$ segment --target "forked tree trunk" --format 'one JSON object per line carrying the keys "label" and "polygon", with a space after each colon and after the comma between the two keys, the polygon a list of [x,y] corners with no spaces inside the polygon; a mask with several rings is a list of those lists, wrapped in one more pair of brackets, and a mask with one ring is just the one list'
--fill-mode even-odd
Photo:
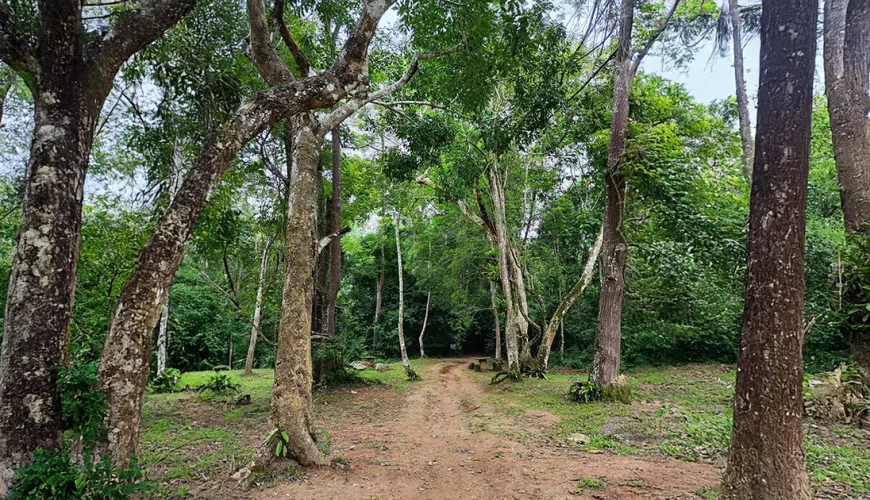
{"label": "forked tree trunk", "polygon": [[493,315],[495,338],[495,360],[499,362],[502,360],[501,331],[499,314],[497,305],[496,288],[496,284],[493,280],[489,280],[490,293],[491,299],[491,307]]}
{"label": "forked tree trunk", "polygon": [[541,369],[547,370],[553,340],[554,340],[558,329],[562,324],[565,316],[573,305],[576,300],[591,282],[593,278],[595,262],[597,261],[602,247],[604,231],[603,226],[590,252],[582,274],[578,281],[565,297],[561,301],[549,322],[544,332],[538,352],[538,359]]}
{"label": "forked tree trunk", "polygon": [[[870,6],[867,1],[851,0],[826,0],[824,20],[824,54],[826,91],[834,151],[840,187],[841,202],[846,230],[850,233],[857,233],[864,237],[870,237],[870,127],[866,112],[870,107],[870,30]],[[865,332],[857,330],[852,332],[850,341],[852,355],[858,364],[870,371],[870,336]]]}
{"label": "forked tree trunk", "polygon": [[[335,238],[330,245],[329,284],[328,301],[327,305],[326,334],[331,337],[335,332],[337,296],[340,291],[342,258],[341,251],[341,238]],[[338,233],[342,227],[342,207],[341,198],[342,194],[341,177],[341,154],[340,127],[332,130],[332,188],[331,211],[331,233]]]}
{"label": "forked tree trunk", "polygon": [[419,343],[420,351],[420,358],[426,358],[423,340],[427,324],[428,318],[429,308],[431,296],[431,290],[429,290],[427,294],[427,300],[425,308],[424,319],[420,334],[418,339]]}
{"label": "forked tree trunk", "polygon": [[403,268],[401,248],[400,229],[400,215],[397,208],[393,215],[397,255],[398,279],[398,334],[402,364],[406,371],[410,370],[409,360],[407,353],[403,330],[404,296]]}
{"label": "forked tree trunk", "polygon": [[157,341],[157,376],[161,376],[164,372],[166,368],[167,350],[168,337],[167,336],[167,330],[169,314],[169,297],[167,296],[166,302],[164,305],[160,320]]}
{"label": "forked tree trunk", "polygon": [[257,342],[262,322],[262,308],[264,291],[266,283],[266,273],[268,266],[269,252],[273,238],[269,237],[265,244],[261,261],[254,313],[253,312],[252,326],[250,340],[245,364],[244,375],[253,375],[253,365]]}
{"label": "forked tree trunk", "polygon": [[813,84],[816,42],[817,0],[778,0],[764,4],[761,22],[761,47],[757,137],[751,196],[744,307],[735,391],[734,420],[728,464],[723,480],[722,497],[728,499],[810,499],[811,493],[806,468],[802,434],[803,400],[802,392],[805,216],[813,95]]}
{"label": "forked tree trunk", "polygon": [[598,385],[610,384],[619,375],[621,336],[621,313],[625,285],[624,274],[627,249],[623,233],[623,220],[627,190],[627,184],[621,163],[625,147],[625,136],[628,119],[631,78],[630,62],[634,5],[634,0],[622,0],[620,9],[619,34],[619,44],[615,58],[613,112],[605,182],[606,186],[605,215],[603,225],[603,243],[600,266],[601,288],[593,362],[589,380]]}
{"label": "forked tree trunk", "polygon": [[752,135],[748,98],[746,89],[742,37],[742,28],[737,0],[729,0],[728,6],[732,37],[732,45],[733,63],[735,75],[736,100],[737,102],[739,127],[741,139],[744,173],[748,181],[751,181],[754,143]]}
{"label": "forked tree trunk", "polygon": [[326,454],[318,447],[312,414],[312,378],[311,333],[314,286],[313,275],[316,261],[318,237],[316,229],[318,169],[318,160],[323,137],[317,128],[316,117],[311,113],[301,116],[297,130],[291,176],[291,187],[287,223],[284,283],[275,370],[275,376],[271,404],[271,423],[286,432],[290,438],[287,444],[290,455],[304,465],[327,465],[329,460]]}

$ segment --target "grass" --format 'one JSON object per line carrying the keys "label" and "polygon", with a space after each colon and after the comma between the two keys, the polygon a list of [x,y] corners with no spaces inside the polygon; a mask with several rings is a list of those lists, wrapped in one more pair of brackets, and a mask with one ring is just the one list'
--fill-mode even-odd
{"label": "grass", "polygon": [[[579,433],[589,436],[590,442],[577,448],[588,451],[605,450],[613,453],[642,456],[665,456],[685,461],[711,463],[724,467],[730,442],[735,374],[733,366],[714,364],[693,364],[684,366],[635,368],[627,372],[633,397],[633,404],[598,402],[583,404],[572,403],[565,396],[574,373],[555,373],[548,376],[548,380],[528,379],[516,384],[500,384],[489,389],[490,406],[504,417],[502,424],[490,422],[488,426],[493,432],[510,434],[512,438],[566,446],[568,435]],[[817,489],[845,492],[851,495],[870,494],[870,454],[867,447],[867,432],[857,432],[854,427],[813,425],[805,425],[806,447],[810,477]],[[559,422],[541,431],[529,433],[528,426],[519,425],[524,414],[530,410],[547,412],[558,417]],[[704,498],[714,498],[715,490],[697,493]],[[483,384],[486,374],[476,375]]]}
{"label": "grass", "polygon": [[[251,461],[257,448],[272,428],[269,420],[271,395],[274,374],[272,370],[255,370],[255,376],[242,376],[242,370],[223,371],[238,385],[240,391],[223,395],[202,397],[194,392],[195,388],[206,383],[214,375],[213,371],[190,372],[182,374],[178,387],[189,389],[178,393],[147,395],[143,410],[143,428],[140,441],[139,459],[154,486],[152,496],[159,498],[183,498],[189,495],[217,498],[233,498],[246,495],[240,491],[234,491],[235,481],[224,480]],[[314,392],[315,417],[322,436],[345,425],[375,419],[385,421],[401,408],[394,401],[410,384],[399,362],[390,364],[392,370],[385,372],[370,370],[358,372],[364,383],[351,386],[343,386]],[[263,480],[260,484],[267,487],[282,481],[296,481],[304,478],[301,470],[288,468],[287,473]],[[443,360],[414,360],[411,365],[425,376],[435,376],[432,367],[439,366]],[[250,394],[250,404],[236,406],[235,401],[243,394]],[[216,480],[222,481],[220,497],[210,490]],[[362,391],[368,391],[364,398],[355,395]]]}

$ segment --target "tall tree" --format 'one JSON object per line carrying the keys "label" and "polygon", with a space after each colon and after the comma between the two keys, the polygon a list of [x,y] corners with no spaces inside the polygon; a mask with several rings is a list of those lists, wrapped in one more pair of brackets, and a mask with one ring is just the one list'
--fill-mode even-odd
{"label": "tall tree", "polygon": [[746,88],[745,79],[742,33],[742,24],[737,0],[728,0],[728,14],[732,39],[732,46],[733,64],[735,75],[735,83],[739,128],[741,138],[743,166],[747,180],[751,180],[753,157],[753,142],[748,99]]}
{"label": "tall tree", "polygon": [[404,336],[404,289],[403,270],[400,229],[401,217],[397,208],[393,215],[393,221],[395,236],[397,256],[398,278],[398,312],[397,327],[401,358],[402,364],[405,370],[410,373],[411,368],[409,363]]}
{"label": "tall tree", "polygon": [[269,254],[272,242],[272,238],[268,237],[265,243],[261,260],[258,283],[255,302],[255,306],[252,321],[252,326],[249,344],[244,371],[244,375],[253,375],[253,363],[259,334],[261,329],[262,319],[262,310],[264,291],[266,284],[266,274],[268,266]]}
{"label": "tall tree", "polygon": [[[332,187],[331,210],[331,232],[335,233],[342,229],[342,208],[341,161],[342,157],[340,131],[340,127],[332,131]],[[337,299],[341,283],[341,269],[342,263],[341,240],[337,238],[331,243],[330,250],[329,277],[329,288],[327,300],[327,310],[326,333],[329,337],[335,333],[336,311]]]}
{"label": "tall tree", "polygon": [[[824,0],[824,55],[826,91],[835,160],[839,181],[841,202],[846,230],[866,237],[870,236],[870,125],[866,110],[870,109],[870,4],[862,0]],[[865,332],[856,329],[851,334],[851,352],[856,361],[866,369],[870,369],[870,339]]]}
{"label": "tall tree", "polygon": [[9,285],[0,366],[0,496],[6,492],[15,469],[30,462],[34,449],[56,447],[61,437],[60,404],[57,386],[57,371],[65,356],[79,250],[84,182],[100,113],[120,66],[135,53],[160,36],[192,8],[196,0],[146,0],[111,14],[108,29],[93,30],[83,16],[84,3],[79,0],[39,0],[35,5],[30,2],[0,3],[0,58],[28,84],[34,97],[35,125],[25,180],[25,191],[20,232]]}
{"label": "tall tree", "polygon": [[722,496],[729,499],[810,499],[811,491],[806,471],[802,434],[803,398],[802,394],[805,219],[816,41],[817,0],[779,0],[764,4],[761,21],[761,53],[757,132],[750,207],[747,265],[744,289],[744,308],[735,391],[734,420],[728,464],[724,477]]}

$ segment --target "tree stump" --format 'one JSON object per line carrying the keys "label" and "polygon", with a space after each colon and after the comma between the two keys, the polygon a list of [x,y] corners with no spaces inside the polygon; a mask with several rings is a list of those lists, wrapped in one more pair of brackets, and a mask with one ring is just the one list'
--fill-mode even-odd
{"label": "tree stump", "polygon": [[494,361],[493,364],[493,371],[495,371],[499,372],[503,371],[503,363],[500,361]]}
{"label": "tree stump", "polygon": [[486,369],[487,358],[479,358],[478,361],[479,362],[478,364],[480,368],[478,371],[485,371]]}
{"label": "tree stump", "polygon": [[473,368],[475,372],[481,372],[481,367],[479,363],[474,363],[474,368]]}

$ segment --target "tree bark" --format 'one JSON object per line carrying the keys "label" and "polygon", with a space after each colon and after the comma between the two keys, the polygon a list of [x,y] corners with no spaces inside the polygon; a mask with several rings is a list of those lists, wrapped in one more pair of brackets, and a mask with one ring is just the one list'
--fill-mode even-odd
{"label": "tree bark", "polygon": [[177,22],[192,7],[195,0],[147,1],[118,15],[103,34],[87,38],[83,32],[81,4],[78,0],[42,0],[38,2],[37,35],[38,49],[29,43],[29,33],[20,33],[8,9],[0,6],[0,58],[20,75],[34,95],[35,128],[26,175],[20,232],[9,283],[0,366],[0,496],[4,496],[16,469],[29,463],[36,448],[55,448],[61,439],[60,402],[57,386],[57,371],[68,353],[67,336],[72,307],[79,250],[83,189],[98,117],[121,63]]}
{"label": "tree bark", "polygon": [[255,307],[253,315],[251,334],[245,365],[244,375],[253,375],[253,365],[258,336],[261,328],[262,318],[262,307],[264,291],[266,283],[266,273],[268,266],[269,252],[273,238],[269,237],[265,244],[261,261]]}
{"label": "tree bark", "polygon": [[723,482],[722,497],[728,499],[810,499],[811,491],[806,471],[802,432],[803,401],[802,390],[802,353],[803,335],[805,212],[813,97],[813,85],[816,39],[817,0],[779,0],[765,4],[761,21],[761,56],[757,134],[751,198],[744,306],[735,393],[734,420],[729,459]]}
{"label": "tree bark", "polygon": [[[826,91],[835,159],[840,187],[841,204],[847,232],[861,234],[863,238],[870,236],[870,165],[867,160],[870,156],[870,121],[867,116],[870,105],[870,21],[870,4],[861,0],[826,0],[824,19],[824,51]],[[852,356],[864,368],[870,370],[870,339],[863,331],[853,331],[850,340]]]}
{"label": "tree bark", "polygon": [[[367,82],[367,50],[380,18],[393,1],[367,0],[353,33],[346,43],[340,57],[330,69],[318,75],[273,86],[258,92],[205,140],[195,164],[140,255],[133,273],[122,291],[106,341],[101,361],[98,383],[105,395],[109,410],[109,449],[116,464],[126,465],[137,447],[141,408],[145,390],[151,346],[151,335],[159,314],[159,309],[182,259],[184,246],[210,195],[242,147],[262,131],[281,120],[315,109],[330,108],[349,93]],[[353,102],[340,108],[346,114],[359,109],[363,103]]]}
{"label": "tree bark", "polygon": [[[334,238],[330,246],[329,283],[329,290],[328,294],[326,330],[327,335],[333,335],[335,331],[337,296],[340,291],[342,258],[341,249],[341,238]],[[341,198],[342,194],[341,177],[341,154],[340,127],[332,130],[332,186],[331,217],[332,225],[331,230],[334,234],[342,229],[342,205]]]}
{"label": "tree bark", "polygon": [[490,293],[491,299],[491,307],[493,315],[495,338],[495,354],[494,359],[499,362],[502,360],[501,331],[499,314],[497,305],[496,290],[496,285],[493,280],[489,280]]}
{"label": "tree bark", "polygon": [[840,187],[841,201],[847,231],[870,234],[870,167],[870,123],[867,113],[870,108],[870,6],[864,0],[826,0],[824,20],[824,47],[825,81],[834,152]]}
{"label": "tree bark", "polygon": [[559,328],[562,324],[565,316],[573,305],[576,300],[591,282],[593,278],[595,263],[598,259],[603,243],[604,228],[602,228],[590,252],[582,274],[578,281],[565,297],[561,301],[549,322],[544,333],[538,352],[538,361],[542,369],[546,371],[553,341]]}
{"label": "tree bark", "polygon": [[284,284],[274,383],[271,406],[271,418],[274,425],[283,429],[290,437],[287,444],[290,454],[303,465],[326,465],[330,460],[317,445],[312,416],[312,374],[311,339],[312,307],[314,288],[313,276],[316,259],[317,234],[316,229],[318,169],[318,160],[323,138],[317,131],[316,117],[309,113],[301,117],[295,140],[295,149],[291,175],[290,203],[287,223]]}
{"label": "tree bark", "polygon": [[621,0],[619,31],[619,44],[615,58],[614,95],[610,142],[608,149],[607,169],[605,173],[606,188],[605,211],[603,226],[603,242],[600,265],[601,287],[594,353],[590,380],[597,385],[608,385],[618,376],[620,364],[621,322],[622,304],[625,286],[624,275],[627,247],[623,233],[623,220],[627,190],[627,184],[621,163],[625,147],[625,137],[628,119],[631,78],[630,63],[634,1],[630,0]]}
{"label": "tree bark", "polygon": [[750,118],[749,105],[746,88],[742,39],[742,28],[737,0],[729,0],[728,6],[732,35],[732,49],[735,80],[736,97],[738,110],[738,118],[742,149],[742,157],[745,177],[751,182],[754,145]]}
{"label": "tree bark", "polygon": [[404,297],[403,267],[401,250],[400,225],[400,214],[397,208],[393,215],[393,218],[397,253],[398,281],[398,335],[400,346],[400,351],[402,363],[406,371],[410,371],[410,366],[406,348],[403,329]]}
{"label": "tree bark", "polygon": [[427,324],[428,318],[429,308],[431,296],[431,290],[429,290],[427,294],[427,300],[425,308],[424,319],[420,334],[418,339],[419,343],[420,351],[420,358],[426,358],[423,340]]}
{"label": "tree bark", "polygon": [[167,334],[167,330],[169,314],[169,297],[167,296],[166,302],[163,307],[159,324],[157,344],[157,376],[161,376],[164,372],[166,368],[167,352],[167,345],[168,341]]}

